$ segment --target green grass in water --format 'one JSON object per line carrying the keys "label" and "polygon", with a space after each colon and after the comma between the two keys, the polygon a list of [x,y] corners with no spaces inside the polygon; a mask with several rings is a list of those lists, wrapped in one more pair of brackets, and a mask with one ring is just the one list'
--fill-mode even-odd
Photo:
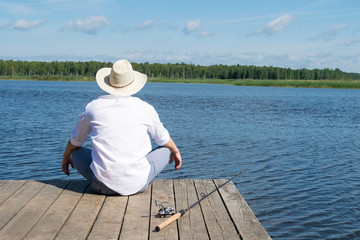
{"label": "green grass in water", "polygon": [[[178,83],[192,83],[215,84],[223,84],[239,86],[253,86],[276,87],[286,87],[309,88],[329,88],[352,89],[360,89],[360,80],[264,80],[242,79],[192,79],[170,78],[149,78],[148,82]],[[42,76],[0,76],[0,79],[17,80],[30,80],[53,81],[95,81],[95,77],[79,76],[61,76],[46,75]]]}

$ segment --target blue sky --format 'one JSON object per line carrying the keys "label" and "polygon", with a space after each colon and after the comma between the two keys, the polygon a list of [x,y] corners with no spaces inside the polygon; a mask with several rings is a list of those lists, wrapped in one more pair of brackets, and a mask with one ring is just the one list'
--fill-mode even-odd
{"label": "blue sky", "polygon": [[184,62],[189,64],[210,65],[214,64],[235,65],[233,64],[300,68],[339,68],[344,71],[360,73],[360,0],[254,0],[250,1],[232,0],[183,0],[179,1],[117,0],[30,0],[0,1],[0,59],[51,61],[114,61],[125,58],[133,62],[168,63]]}

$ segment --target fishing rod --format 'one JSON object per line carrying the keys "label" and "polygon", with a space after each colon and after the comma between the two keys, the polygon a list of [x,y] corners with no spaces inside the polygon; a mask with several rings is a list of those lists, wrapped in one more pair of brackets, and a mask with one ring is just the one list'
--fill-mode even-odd
{"label": "fishing rod", "polygon": [[165,227],[173,222],[184,215],[185,213],[198,204],[203,200],[222,187],[232,180],[242,174],[240,173],[242,172],[238,173],[234,176],[228,180],[224,183],[217,187],[212,191],[200,199],[189,206],[185,209],[181,210],[177,213],[174,214],[169,218],[165,221],[155,227],[155,231],[157,231],[157,232],[161,230]]}

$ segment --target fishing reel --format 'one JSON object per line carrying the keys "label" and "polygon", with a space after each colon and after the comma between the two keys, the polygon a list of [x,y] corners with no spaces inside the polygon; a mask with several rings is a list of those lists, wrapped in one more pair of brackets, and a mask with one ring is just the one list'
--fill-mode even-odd
{"label": "fishing reel", "polygon": [[156,199],[155,201],[155,205],[158,206],[159,206],[159,210],[157,215],[162,218],[163,218],[169,215],[173,215],[175,214],[174,209],[175,208],[170,207],[168,202],[165,202],[159,203],[159,199]]}

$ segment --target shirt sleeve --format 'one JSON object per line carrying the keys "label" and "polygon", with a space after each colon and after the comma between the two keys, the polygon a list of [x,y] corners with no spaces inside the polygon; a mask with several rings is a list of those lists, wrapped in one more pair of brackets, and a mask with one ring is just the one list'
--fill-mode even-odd
{"label": "shirt sleeve", "polygon": [[79,120],[77,124],[73,130],[70,137],[70,142],[75,146],[81,146],[86,140],[91,130],[91,126],[89,121],[88,120],[86,110],[86,108],[83,113],[79,116]]}
{"label": "shirt sleeve", "polygon": [[162,146],[168,143],[170,139],[170,137],[169,133],[165,127],[164,127],[162,122],[160,120],[158,115],[156,111],[154,110],[152,121],[148,129],[148,132],[157,145]]}

